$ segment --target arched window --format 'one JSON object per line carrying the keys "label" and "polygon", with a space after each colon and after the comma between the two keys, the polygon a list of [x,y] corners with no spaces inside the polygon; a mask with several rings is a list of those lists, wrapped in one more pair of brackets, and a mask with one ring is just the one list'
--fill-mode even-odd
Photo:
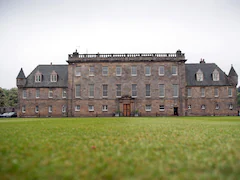
{"label": "arched window", "polygon": [[197,81],[203,81],[203,72],[199,69],[196,74],[196,77]]}
{"label": "arched window", "polygon": [[41,82],[42,80],[42,75],[38,70],[35,75],[35,82]]}
{"label": "arched window", "polygon": [[217,69],[215,69],[212,74],[213,81],[219,81],[219,73]]}
{"label": "arched window", "polygon": [[52,71],[50,78],[51,82],[57,82],[57,73],[54,71]]}

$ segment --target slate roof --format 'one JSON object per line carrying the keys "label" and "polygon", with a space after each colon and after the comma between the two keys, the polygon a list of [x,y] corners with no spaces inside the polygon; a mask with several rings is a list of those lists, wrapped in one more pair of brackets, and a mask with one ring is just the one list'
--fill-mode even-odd
{"label": "slate roof", "polygon": [[24,73],[22,67],[17,77],[17,79],[25,79],[26,77]]}
{"label": "slate roof", "polygon": [[[38,65],[30,74],[27,78],[27,81],[25,87],[67,87],[68,85],[68,65]],[[58,75],[57,80],[58,78],[57,82],[51,82],[50,80],[50,76],[53,71],[55,71]],[[42,81],[40,82],[35,82],[35,75],[38,70],[42,75]]]}
{"label": "slate roof", "polygon": [[232,67],[234,66],[232,66],[229,73],[229,76],[238,76],[234,68]]}
{"label": "slate roof", "polygon": [[[214,63],[200,63],[198,64],[186,64],[185,68],[186,74],[186,80],[187,86],[229,86],[230,84],[230,83],[226,74]],[[203,81],[197,81],[196,78],[196,72],[200,69],[203,73],[204,78]],[[212,74],[215,69],[217,69],[219,73],[220,80],[218,81],[213,81],[212,76]]]}

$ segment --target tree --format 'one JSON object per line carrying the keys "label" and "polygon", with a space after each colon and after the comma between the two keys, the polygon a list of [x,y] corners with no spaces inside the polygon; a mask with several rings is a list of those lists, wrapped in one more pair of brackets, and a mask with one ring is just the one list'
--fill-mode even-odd
{"label": "tree", "polygon": [[5,96],[4,91],[1,87],[0,90],[0,107],[4,107],[5,101]]}
{"label": "tree", "polygon": [[12,88],[9,90],[0,88],[0,107],[12,107],[17,105],[18,99],[18,92],[17,88]]}

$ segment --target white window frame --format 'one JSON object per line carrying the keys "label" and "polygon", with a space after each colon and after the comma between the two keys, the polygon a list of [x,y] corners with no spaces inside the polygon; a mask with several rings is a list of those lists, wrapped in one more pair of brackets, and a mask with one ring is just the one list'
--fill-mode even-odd
{"label": "white window frame", "polygon": [[[177,76],[178,74],[177,66],[174,65],[174,67],[173,65],[171,70],[173,71],[171,71],[173,76]],[[174,68],[176,71],[174,73]]]}
{"label": "white window frame", "polygon": [[165,111],[165,106],[163,105],[159,105],[159,111]]}
{"label": "white window frame", "polygon": [[53,98],[53,90],[49,90],[48,94],[48,98]]}
{"label": "white window frame", "polygon": [[[145,76],[151,76],[151,66],[145,66]],[[147,72],[148,71],[150,72]]]}
{"label": "white window frame", "polygon": [[218,103],[215,105],[215,109],[218,110],[220,109],[220,107]]}
{"label": "white window frame", "polygon": [[25,99],[27,98],[27,90],[25,89],[23,89],[22,98]]}
{"label": "white window frame", "polygon": [[229,109],[232,110],[233,110],[233,104],[229,104]]}
{"label": "white window frame", "polygon": [[[116,84],[116,97],[121,97],[121,84]],[[119,85],[120,89],[118,89],[118,85]],[[118,93],[120,93],[118,94]],[[120,95],[119,94],[120,94]]]}
{"label": "white window frame", "polygon": [[23,105],[22,108],[22,113],[25,113],[26,111],[26,105]]}
{"label": "white window frame", "polygon": [[145,104],[145,111],[150,112],[152,108],[151,105],[147,104],[146,106]]}
{"label": "white window frame", "polygon": [[[159,84],[159,96],[160,98],[164,98],[165,96],[165,85],[163,84]],[[163,96],[161,93],[161,87],[163,87],[162,92],[163,90]]]}
{"label": "white window frame", "polygon": [[[177,84],[173,84],[173,97],[175,98],[179,97],[179,85]],[[176,91],[177,94],[175,94],[175,86],[177,88]]]}
{"label": "white window frame", "polygon": [[40,98],[40,89],[37,88],[36,91],[36,98]]}
{"label": "white window frame", "polygon": [[233,88],[229,87],[228,88],[228,97],[232,97],[233,95],[233,90],[232,92]]}
{"label": "white window frame", "polygon": [[93,112],[94,110],[94,105],[88,105],[88,111]]}
{"label": "white window frame", "polygon": [[75,69],[75,76],[81,76],[81,66],[76,66]]}
{"label": "white window frame", "polygon": [[81,105],[75,105],[75,111],[79,112],[81,107],[79,106]]}
{"label": "white window frame", "polygon": [[[159,66],[159,76],[164,76],[165,74],[165,67],[163,66]],[[163,72],[162,73],[162,71],[163,71]]]}
{"label": "white window frame", "polygon": [[121,76],[122,74],[122,67],[120,66],[116,66],[116,76]]}
{"label": "white window frame", "polygon": [[[102,97],[106,98],[107,96],[108,98],[108,85],[107,84],[103,84],[102,87]],[[105,88],[106,88],[106,89],[105,90]]]}
{"label": "white window frame", "polygon": [[137,76],[137,66],[131,66],[131,76]]}
{"label": "white window frame", "polygon": [[106,112],[107,110],[108,112],[108,105],[102,105],[102,111]]}
{"label": "white window frame", "polygon": [[203,73],[200,69],[199,69],[196,74],[196,80],[199,81],[203,81],[204,78]]}
{"label": "white window frame", "polygon": [[205,97],[205,88],[200,88],[200,91],[201,97]]}
{"label": "white window frame", "polygon": [[104,76],[108,76],[108,66],[103,66],[102,69],[102,75]]}
{"label": "white window frame", "polygon": [[214,97],[219,97],[219,89],[218,88],[214,88]]}
{"label": "white window frame", "polygon": [[[81,85],[80,84],[76,84],[75,87],[75,98],[80,98],[81,96]],[[79,94],[77,94],[77,87],[79,87]]]}
{"label": "white window frame", "polygon": [[49,113],[52,113],[52,105],[49,105],[48,110]]}
{"label": "white window frame", "polygon": [[202,110],[205,110],[206,109],[206,105],[202,104],[201,107]]}
{"label": "white window frame", "polygon": [[89,76],[95,76],[95,67],[94,66],[90,66],[89,69]]}
{"label": "white window frame", "polygon": [[94,85],[95,84],[89,84],[89,98],[94,98],[94,87],[95,89]]}
{"label": "white window frame", "polygon": [[[132,84],[132,92],[132,97],[137,97],[137,89],[137,84]],[[133,89],[135,86],[136,88],[136,89]]]}
{"label": "white window frame", "polygon": [[219,70],[215,69],[212,74],[213,81],[219,81],[220,80],[220,76],[218,71]]}
{"label": "white window frame", "polygon": [[51,74],[50,79],[51,82],[57,82],[57,74]]}
{"label": "white window frame", "polygon": [[39,113],[39,106],[37,106],[39,105],[35,106],[35,113]]}
{"label": "white window frame", "polygon": [[62,98],[67,98],[67,91],[68,90],[64,89],[62,91]]}
{"label": "white window frame", "polygon": [[187,88],[187,97],[192,97],[192,89],[191,88]]}
{"label": "white window frame", "polygon": [[62,108],[62,113],[65,113],[66,111],[66,105],[63,105]]}
{"label": "white window frame", "polygon": [[191,110],[191,105],[188,105],[188,110]]}
{"label": "white window frame", "polygon": [[[150,84],[146,84],[145,87],[145,96],[147,97],[151,97],[151,85]],[[150,87],[149,88],[149,89],[146,88]]]}
{"label": "white window frame", "polygon": [[40,82],[42,81],[42,75],[40,74],[35,74],[35,82],[39,83]]}

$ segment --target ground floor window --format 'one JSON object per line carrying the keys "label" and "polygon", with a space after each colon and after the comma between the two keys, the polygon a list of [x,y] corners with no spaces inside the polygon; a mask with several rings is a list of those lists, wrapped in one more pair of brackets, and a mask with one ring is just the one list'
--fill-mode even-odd
{"label": "ground floor window", "polygon": [[206,106],[205,105],[201,105],[201,109],[204,110],[205,110]]}
{"label": "ground floor window", "polygon": [[92,105],[88,105],[88,110],[90,111],[94,111],[94,106]]}
{"label": "ground floor window", "polygon": [[35,108],[35,112],[38,113],[39,111],[39,106],[36,106]]}
{"label": "ground floor window", "polygon": [[233,109],[233,105],[231,104],[229,104],[229,109],[232,110]]}
{"label": "ground floor window", "polygon": [[52,105],[50,105],[48,109],[49,113],[52,113]]}
{"label": "ground floor window", "polygon": [[102,107],[102,111],[108,111],[108,106],[107,105],[103,105]]}
{"label": "ground floor window", "polygon": [[22,107],[22,113],[25,113],[26,111],[26,106],[24,104]]}
{"label": "ground floor window", "polygon": [[188,109],[190,110],[191,109],[191,105],[188,105]]}
{"label": "ground floor window", "polygon": [[145,108],[146,111],[151,111],[151,105],[146,105]]}
{"label": "ground floor window", "polygon": [[75,107],[75,111],[80,111],[80,105],[76,105]]}
{"label": "ground floor window", "polygon": [[218,110],[220,108],[218,103],[217,105],[216,103],[215,109]]}
{"label": "ground floor window", "polygon": [[62,112],[65,113],[66,111],[66,106],[64,104],[62,107]]}
{"label": "ground floor window", "polygon": [[159,108],[160,111],[165,111],[165,106],[164,105],[160,105]]}

